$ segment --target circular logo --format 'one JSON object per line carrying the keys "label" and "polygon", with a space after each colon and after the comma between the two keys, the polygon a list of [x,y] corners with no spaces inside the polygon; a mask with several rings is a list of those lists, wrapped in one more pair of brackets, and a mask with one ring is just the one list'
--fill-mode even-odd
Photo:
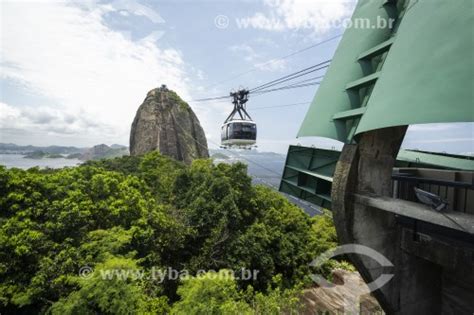
{"label": "circular logo", "polygon": [[[345,254],[356,254],[368,256],[376,261],[383,267],[393,267],[393,263],[380,253],[369,247],[358,244],[346,244],[329,250],[325,252],[320,255],[314,260],[309,264],[310,266],[319,267],[325,263],[330,259],[337,256]],[[390,281],[394,275],[392,274],[381,274],[377,279],[366,285],[371,292],[380,288]],[[330,288],[335,286],[330,282],[320,275],[311,274],[313,275],[309,276],[320,286]]]}
{"label": "circular logo", "polygon": [[216,15],[214,22],[215,22],[215,26],[220,29],[224,29],[228,27],[229,25],[229,19],[227,16],[223,15],[218,15],[217,17]]}
{"label": "circular logo", "polygon": [[91,267],[87,266],[84,266],[79,269],[79,275],[82,279],[83,278],[87,279],[91,277],[93,273],[93,269]]}

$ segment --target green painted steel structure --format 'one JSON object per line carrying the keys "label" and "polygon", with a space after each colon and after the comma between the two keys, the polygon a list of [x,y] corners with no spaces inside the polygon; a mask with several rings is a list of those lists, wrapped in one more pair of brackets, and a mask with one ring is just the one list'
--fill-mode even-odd
{"label": "green painted steel structure", "polygon": [[340,155],[339,151],[319,149],[299,146],[290,146],[288,152],[282,177],[279,190],[327,209],[331,209],[331,193],[332,177],[338,160]]}
{"label": "green painted steel structure", "polygon": [[[298,146],[290,146],[288,152],[279,190],[327,209],[331,209],[331,191],[334,172],[341,153],[340,151]],[[429,168],[443,170],[453,170],[474,171],[474,157],[460,156],[448,154],[426,152],[422,151],[400,150],[395,166],[404,168],[408,167],[413,168]]]}
{"label": "green painted steel structure", "polygon": [[453,154],[437,153],[421,151],[407,150],[400,150],[397,159],[397,167],[431,168],[453,170],[457,170],[474,171],[474,157],[470,156],[455,155]]}
{"label": "green painted steel structure", "polygon": [[380,21],[394,19],[393,28],[350,28],[346,30],[327,72],[299,130],[298,137],[311,136],[327,137],[347,143],[354,141],[356,134],[371,130],[400,125],[443,122],[474,122],[474,27],[474,0],[441,1],[424,0],[360,0],[352,17],[353,25],[364,19],[369,20],[371,26],[382,25]]}
{"label": "green painted steel structure", "polygon": [[[466,313],[472,309],[473,273],[469,267],[472,236],[467,227],[472,223],[472,205],[474,198],[474,162],[473,158],[436,153],[398,150],[408,125],[417,124],[474,121],[474,0],[359,0],[352,18],[353,26],[365,20],[364,27],[352,27],[346,30],[323,80],[300,128],[298,137],[311,136],[331,138],[345,143],[342,152],[306,147],[290,146],[280,185],[281,191],[334,211],[334,221],[340,242],[344,244],[356,243],[370,247],[394,262],[394,279],[384,287],[374,291],[374,295],[388,314],[409,314]],[[376,281],[382,271],[363,255],[348,255],[366,282]],[[431,211],[424,205],[416,205],[418,198],[415,186],[444,200],[446,208],[441,212]],[[377,22],[394,18],[392,27],[377,28]],[[394,154],[399,151],[395,162]]]}
{"label": "green painted steel structure", "polygon": [[[357,134],[372,130],[403,125],[444,122],[474,122],[474,0],[441,1],[427,0],[359,0],[352,18],[353,27],[346,30],[336,51],[329,68],[315,96],[298,133],[298,137],[315,136],[330,138],[347,143],[357,142]],[[340,152],[320,149],[290,146],[280,187],[281,191],[309,201],[325,208],[331,208],[331,190],[332,178]],[[474,170],[474,163],[472,159],[432,153],[401,150],[397,159],[397,167],[423,167],[443,169]],[[380,27],[384,21],[388,27]]]}

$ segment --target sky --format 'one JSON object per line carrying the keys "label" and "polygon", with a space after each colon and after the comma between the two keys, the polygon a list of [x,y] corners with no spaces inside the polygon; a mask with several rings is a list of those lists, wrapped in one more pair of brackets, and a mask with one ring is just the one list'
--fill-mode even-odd
{"label": "sky", "polygon": [[[165,84],[188,102],[197,115],[205,131],[210,148],[216,148],[220,140],[220,126],[233,107],[228,101],[192,102],[196,99],[226,95],[233,89],[253,87],[332,58],[343,30],[338,22],[350,17],[355,5],[355,0],[217,0],[209,1],[193,0],[153,1],[149,0],[77,1],[0,1],[0,142],[24,145],[69,145],[85,147],[103,143],[128,145],[131,124],[138,108],[149,90]],[[317,138],[296,138],[297,132],[312,99],[317,91],[317,85],[250,97],[248,104],[249,112],[258,125],[258,150],[285,153],[289,144],[315,145],[319,147],[340,148],[341,144],[332,140]],[[474,150],[474,125],[470,123],[436,124],[411,126],[404,142],[404,148],[471,154]],[[335,39],[287,58],[279,58],[334,37]],[[279,106],[297,103],[293,106]]]}

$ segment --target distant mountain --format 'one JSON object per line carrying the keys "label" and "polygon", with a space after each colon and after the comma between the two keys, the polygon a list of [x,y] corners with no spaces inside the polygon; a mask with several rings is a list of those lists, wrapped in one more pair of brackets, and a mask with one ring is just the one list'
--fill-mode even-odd
{"label": "distant mountain", "polygon": [[68,159],[95,160],[105,158],[110,158],[128,155],[128,147],[123,145],[115,144],[108,146],[104,144],[97,145],[91,148],[81,148],[70,146],[53,146],[41,147],[29,145],[25,146],[22,146],[11,143],[0,143],[0,154],[21,154],[25,155],[24,158],[34,159],[53,158],[59,158],[64,157]]}
{"label": "distant mountain", "polygon": [[124,145],[117,144],[114,144],[110,145],[110,148],[115,149],[128,149],[128,147]]}
{"label": "distant mountain", "polygon": [[217,153],[213,153],[211,156],[212,159],[217,160],[215,159],[222,160],[226,160],[230,159],[229,156],[226,155],[222,153],[218,152]]}
{"label": "distant mountain", "polygon": [[[286,157],[285,155],[273,152],[261,152],[257,150],[235,150],[211,149],[210,150],[211,157],[215,159],[215,163],[230,163],[241,162],[248,165],[248,173],[252,178],[253,183],[267,186],[277,190],[280,184],[281,179]],[[299,199],[285,194],[289,201],[301,207],[305,212],[311,216],[317,215],[322,213],[322,210],[317,207]],[[222,158],[222,156],[226,156],[227,158]]]}
{"label": "distant mountain", "polygon": [[93,147],[89,149],[85,152],[78,158],[82,160],[97,160],[105,158],[111,158],[118,157],[126,155],[129,155],[128,148],[124,146],[115,145],[115,148],[111,146],[110,147],[104,144],[100,144]]}
{"label": "distant mountain", "polygon": [[63,154],[67,155],[68,154],[84,152],[87,148],[79,148],[71,146],[52,146],[42,147],[29,145],[23,146],[18,145],[11,143],[0,143],[0,154],[27,154],[35,152],[41,151],[48,154]]}
{"label": "distant mountain", "polygon": [[27,153],[24,157],[24,158],[33,159],[54,158],[64,158],[64,156],[60,154],[50,153],[49,153],[42,151],[32,151],[34,152]]}
{"label": "distant mountain", "polygon": [[75,153],[71,154],[69,154],[69,155],[65,157],[68,159],[80,159],[82,157],[82,153]]}
{"label": "distant mountain", "polygon": [[211,149],[210,151],[211,157],[215,159],[217,163],[230,163],[241,162],[248,165],[248,173],[252,176],[255,183],[264,184],[275,188],[279,186],[280,181],[285,160],[285,156],[284,155],[272,152],[260,152],[257,150],[233,150]]}

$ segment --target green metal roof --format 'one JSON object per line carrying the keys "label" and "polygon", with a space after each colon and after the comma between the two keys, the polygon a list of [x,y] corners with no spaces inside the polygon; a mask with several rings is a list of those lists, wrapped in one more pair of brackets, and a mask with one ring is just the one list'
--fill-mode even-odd
{"label": "green metal roof", "polygon": [[397,159],[397,166],[403,166],[408,165],[403,163],[417,164],[416,168],[417,167],[431,167],[443,169],[461,170],[474,171],[474,158],[466,156],[439,153],[427,152],[423,151],[405,150],[400,150]]}
{"label": "green metal roof", "polygon": [[444,1],[420,0],[405,13],[394,41],[383,66],[382,73],[375,86],[367,105],[368,109],[359,122],[356,133],[393,126],[440,122],[470,122],[474,120],[474,1],[468,0]]}
{"label": "green metal roof", "polygon": [[352,19],[368,18],[374,26],[380,18],[398,17],[394,30],[373,28],[351,28],[347,29],[337,49],[331,64],[307,113],[297,137],[310,136],[320,136],[334,139],[347,143],[351,142],[354,135],[366,131],[393,126],[442,122],[474,122],[474,9],[474,0],[443,1],[421,0],[404,1],[360,0],[357,5]]}

